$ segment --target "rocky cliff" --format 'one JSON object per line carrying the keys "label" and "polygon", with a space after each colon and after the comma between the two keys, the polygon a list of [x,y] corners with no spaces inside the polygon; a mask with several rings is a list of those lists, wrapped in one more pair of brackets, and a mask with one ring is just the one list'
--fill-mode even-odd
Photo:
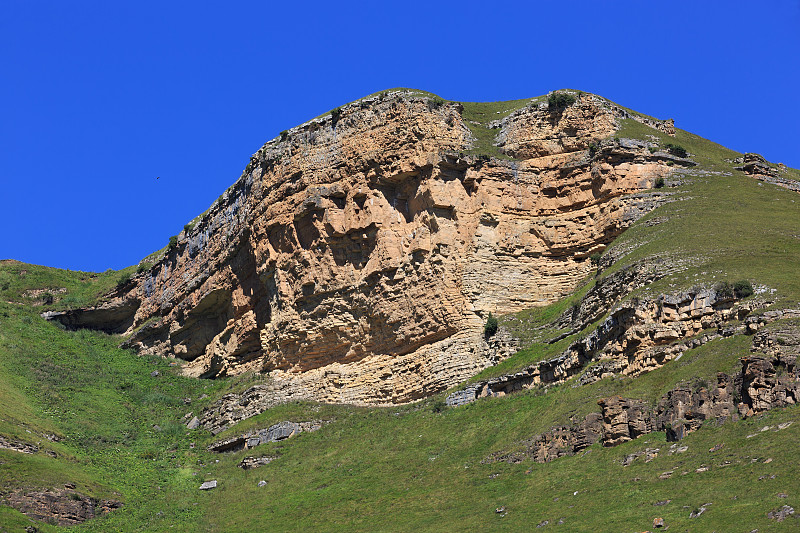
{"label": "rocky cliff", "polygon": [[612,138],[624,111],[599,97],[579,94],[576,103],[558,109],[536,100],[489,124],[500,156],[475,153],[477,141],[459,105],[418,93],[398,91],[360,100],[293,129],[264,145],[252,158],[241,178],[166,251],[159,262],[130,280],[98,307],[59,314],[55,317],[72,327],[92,327],[131,335],[128,345],[143,353],[174,356],[186,361],[185,372],[193,376],[215,377],[253,370],[270,374],[269,383],[253,393],[264,406],[290,398],[359,403],[406,402],[446,389],[516,350],[514,338],[483,339],[482,329],[487,313],[502,314],[551,303],[569,294],[593,268],[588,256],[601,250],[629,225],[670,196],[654,186],[674,168],[691,162],[650,150],[646,142]]}

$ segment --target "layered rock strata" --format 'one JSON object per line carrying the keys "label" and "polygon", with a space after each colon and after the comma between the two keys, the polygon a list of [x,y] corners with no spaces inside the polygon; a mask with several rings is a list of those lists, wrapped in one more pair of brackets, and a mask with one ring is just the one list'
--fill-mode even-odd
{"label": "layered rock strata", "polygon": [[795,405],[800,399],[800,372],[796,364],[800,345],[800,337],[794,327],[777,332],[765,332],[753,340],[754,351],[764,347],[764,340],[786,339],[789,331],[794,344],[782,344],[783,349],[770,355],[756,353],[741,359],[741,370],[733,375],[718,372],[716,385],[681,385],[669,391],[652,407],[640,400],[615,396],[599,400],[600,412],[590,413],[580,422],[567,426],[558,426],[522,442],[516,451],[493,453],[485,462],[502,461],[517,463],[529,458],[537,462],[548,462],[560,457],[573,455],[599,441],[605,446],[614,446],[655,431],[666,431],[667,441],[676,441],[710,421],[717,423],[750,417],[771,409]]}
{"label": "layered rock strata", "polygon": [[759,154],[753,153],[745,153],[742,158],[735,160],[742,165],[734,168],[756,179],[789,189],[800,193],[800,182],[780,175],[785,171],[787,167],[779,165],[777,169],[771,166],[767,160]]}
{"label": "layered rock strata", "polygon": [[265,145],[253,156],[243,176],[145,272],[135,276],[100,307],[50,315],[73,327],[91,327],[132,335],[127,345],[141,352],[184,358],[186,374],[211,378],[254,370],[270,374],[270,385],[260,391],[270,402],[301,398],[333,402],[372,403],[408,402],[447,388],[515,351],[514,343],[486,344],[480,335],[487,313],[508,313],[553,302],[571,292],[592,267],[587,257],[602,249],[635,220],[669,198],[662,190],[650,190],[675,164],[667,154],[651,154],[644,144],[610,139],[621,115],[608,102],[587,94],[567,109],[551,110],[534,104],[513,113],[497,126],[497,145],[511,160],[462,155],[477,142],[461,116],[461,105],[400,92],[360,101],[293,129]]}
{"label": "layered rock strata", "polygon": [[304,432],[312,432],[321,428],[324,422],[320,421],[300,422],[285,421],[273,425],[267,428],[252,430],[244,434],[215,442],[208,446],[208,451],[220,453],[223,452],[233,452],[245,449],[249,449],[262,444],[284,440],[292,437]]}
{"label": "layered rock strata", "polygon": [[[763,315],[755,320],[745,321],[750,313],[764,304],[757,301],[737,302],[733,297],[721,294],[717,290],[701,288],[669,295],[662,295],[654,300],[633,299],[620,304],[589,334],[573,343],[558,357],[533,364],[520,371],[470,385],[469,392],[459,391],[447,397],[448,406],[461,405],[485,396],[499,396],[518,391],[562,382],[581,373],[580,383],[587,384],[612,375],[635,376],[657,368],[681,356],[686,350],[699,346],[716,338],[757,330],[759,322],[766,323],[771,315]],[[702,331],[712,329],[718,332],[699,335]],[[734,325],[728,324],[731,320],[740,322]]]}
{"label": "layered rock strata", "polygon": [[36,520],[51,522],[61,526],[68,526],[78,524],[95,517],[122,507],[122,503],[115,500],[99,500],[85,496],[70,489],[50,489],[27,491],[16,491],[5,495],[3,499],[6,504]]}

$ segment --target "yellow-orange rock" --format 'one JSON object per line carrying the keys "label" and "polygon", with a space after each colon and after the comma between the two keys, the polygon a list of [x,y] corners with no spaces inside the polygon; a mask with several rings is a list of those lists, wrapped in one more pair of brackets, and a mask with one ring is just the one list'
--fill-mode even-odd
{"label": "yellow-orange rock", "polygon": [[132,335],[129,344],[142,352],[176,356],[187,361],[186,372],[194,376],[233,375],[250,369],[270,374],[269,393],[276,397],[359,403],[406,402],[447,388],[515,351],[513,339],[488,344],[481,334],[487,313],[501,314],[550,303],[570,293],[593,268],[588,258],[665,197],[650,190],[670,169],[642,144],[611,140],[617,126],[618,113],[601,98],[588,95],[557,113],[535,103],[496,123],[498,147],[510,158],[482,157],[468,153],[475,141],[456,103],[438,105],[429,98],[396,92],[384,98],[369,98],[344,107],[334,123],[331,115],[311,121],[264,145],[253,157],[244,174],[149,272],[138,275],[112,304],[136,310],[124,325]]}

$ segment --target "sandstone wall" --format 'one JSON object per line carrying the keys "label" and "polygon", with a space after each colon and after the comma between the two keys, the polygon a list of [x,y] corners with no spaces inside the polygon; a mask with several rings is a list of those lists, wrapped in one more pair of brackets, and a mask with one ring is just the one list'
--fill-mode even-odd
{"label": "sandstone wall", "polygon": [[592,268],[588,256],[600,250],[636,219],[666,199],[664,193],[649,190],[670,171],[665,161],[637,144],[606,140],[618,127],[615,112],[600,99],[588,96],[558,113],[533,104],[496,123],[498,145],[512,160],[465,155],[475,142],[456,103],[441,104],[425,97],[397,93],[344,106],[340,113],[311,121],[264,145],[252,158],[244,174],[154,267],[137,276],[102,307],[61,316],[66,323],[131,333],[130,345],[141,352],[176,356],[187,361],[185,369],[189,375],[211,377],[253,370],[269,373],[272,398],[301,398],[360,403],[405,402],[443,390],[514,352],[513,341],[489,344],[480,335],[487,312],[501,314],[550,303],[570,293]]}

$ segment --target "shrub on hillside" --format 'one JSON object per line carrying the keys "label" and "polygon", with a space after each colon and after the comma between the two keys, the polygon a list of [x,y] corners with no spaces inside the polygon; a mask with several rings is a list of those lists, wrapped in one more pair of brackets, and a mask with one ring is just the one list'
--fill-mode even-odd
{"label": "shrub on hillside", "polygon": [[484,333],[486,337],[490,337],[496,334],[498,327],[498,322],[497,318],[493,316],[491,312],[490,312],[487,318],[484,328]]}
{"label": "shrub on hillside", "polygon": [[685,148],[679,145],[668,143],[667,142],[664,146],[671,154],[682,158],[686,158],[688,154]]}
{"label": "shrub on hillside", "polygon": [[550,94],[548,98],[548,105],[551,110],[562,109],[570,106],[575,103],[576,99],[573,95],[567,93],[555,92]]}
{"label": "shrub on hillside", "polygon": [[723,281],[717,284],[715,288],[717,295],[723,298],[733,298],[740,299],[748,297],[754,294],[754,290],[750,282],[746,280],[741,280],[732,284],[726,281]]}
{"label": "shrub on hillside", "polygon": [[750,282],[746,280],[742,280],[734,283],[733,288],[734,293],[737,298],[745,298],[750,296],[754,294],[754,290]]}
{"label": "shrub on hillside", "polygon": [[128,273],[124,273],[119,279],[117,283],[117,288],[122,288],[125,286],[129,283],[131,279],[131,275]]}

